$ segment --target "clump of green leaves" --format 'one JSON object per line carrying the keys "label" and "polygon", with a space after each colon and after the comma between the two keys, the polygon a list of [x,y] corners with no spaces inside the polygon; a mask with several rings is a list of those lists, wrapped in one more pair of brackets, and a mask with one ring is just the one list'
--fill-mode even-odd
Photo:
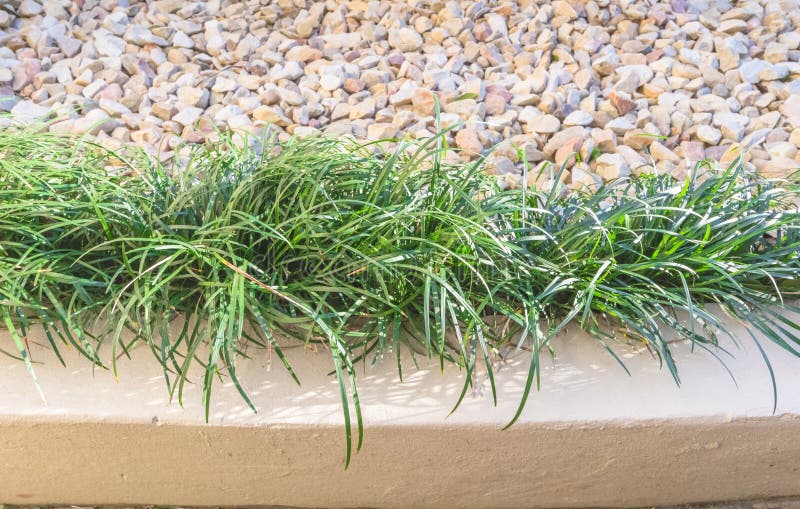
{"label": "clump of green leaves", "polygon": [[[249,404],[247,393],[236,378],[236,364],[246,343],[272,349],[294,377],[280,346],[292,339],[327,347],[341,391],[347,438],[347,463],[352,452],[351,423],[354,419],[360,448],[363,428],[358,400],[356,363],[392,351],[402,378],[401,350],[459,364],[467,373],[459,403],[470,387],[476,367],[483,363],[494,395],[493,363],[505,350],[523,348],[532,351],[529,378],[514,423],[540,373],[540,356],[551,349],[551,340],[570,323],[589,331],[613,356],[615,342],[643,341],[680,381],[666,336],[668,330],[717,356],[724,325],[706,306],[715,303],[789,351],[798,355],[800,326],[784,316],[800,288],[800,216],[797,189],[744,173],[742,160],[721,171],[701,164],[686,182],[653,176],[614,182],[593,193],[567,196],[529,189],[503,191],[482,171],[482,163],[446,164],[444,136],[400,145],[392,153],[350,141],[315,138],[241,148],[227,135],[216,146],[194,148],[187,162],[165,165],[139,155],[113,153],[87,143],[30,130],[0,130],[0,312],[16,347],[4,353],[28,360],[23,338],[35,321],[43,327],[56,354],[65,345],[75,348],[94,364],[116,370],[116,358],[143,342],[162,366],[169,390],[180,402],[191,364],[204,366],[203,395],[207,414],[214,380],[224,370]],[[182,326],[176,335],[168,325],[178,318]],[[688,326],[677,317],[680,311],[689,316]]]}

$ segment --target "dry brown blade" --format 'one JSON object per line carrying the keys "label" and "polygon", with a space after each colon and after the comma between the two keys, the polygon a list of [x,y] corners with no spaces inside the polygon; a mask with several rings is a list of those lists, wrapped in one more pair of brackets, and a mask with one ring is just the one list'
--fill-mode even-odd
{"label": "dry brown blade", "polygon": [[302,305],[287,295],[279,291],[273,287],[264,283],[248,273],[240,269],[221,257],[217,257],[220,261],[229,268],[239,274],[261,287],[298,307],[303,307]]}

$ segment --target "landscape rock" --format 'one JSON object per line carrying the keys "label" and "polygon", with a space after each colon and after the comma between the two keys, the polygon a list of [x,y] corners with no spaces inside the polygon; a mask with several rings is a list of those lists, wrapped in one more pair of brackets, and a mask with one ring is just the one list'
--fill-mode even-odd
{"label": "landscape rock", "polygon": [[29,123],[43,119],[49,115],[50,109],[45,106],[38,105],[29,100],[24,100],[17,102],[10,110],[11,117],[15,120],[22,123]]}
{"label": "landscape rock", "polygon": [[624,157],[616,153],[614,154],[601,154],[596,161],[595,172],[602,178],[607,181],[629,176],[631,173],[630,167]]}
{"label": "landscape rock", "polygon": [[184,126],[191,126],[198,122],[200,118],[204,111],[202,108],[192,106],[188,106],[181,109],[177,114],[172,117],[172,120]]}
{"label": "landscape rock", "polygon": [[587,112],[578,110],[572,113],[567,116],[563,121],[563,125],[568,126],[587,126],[591,124],[594,120],[592,116]]}
{"label": "landscape rock", "polygon": [[779,109],[780,113],[785,116],[793,128],[800,128],[800,95],[792,95],[783,102]]}
{"label": "landscape rock", "polygon": [[561,127],[561,121],[553,115],[540,115],[527,121],[529,131],[542,134],[553,134],[558,132]]}
{"label": "landscape rock", "polygon": [[467,128],[461,130],[457,133],[455,138],[456,144],[464,153],[469,159],[480,154],[484,149],[483,144],[480,140],[477,133],[474,129]]}
{"label": "landscape rock", "polygon": [[19,6],[19,15],[26,17],[30,17],[38,15],[42,13],[43,9],[41,5],[37,2],[33,0],[23,0]]}
{"label": "landscape rock", "polygon": [[412,104],[415,112],[421,115],[434,115],[436,98],[432,91],[425,88],[417,88],[412,95]]}
{"label": "landscape rock", "polygon": [[420,49],[423,43],[423,39],[421,35],[411,28],[405,27],[398,29],[389,30],[388,41],[390,46],[403,52],[412,52]]}
{"label": "landscape rock", "polygon": [[398,131],[397,127],[390,123],[371,123],[367,129],[367,138],[371,140],[381,140],[393,138],[397,135]]}
{"label": "landscape rock", "polygon": [[126,46],[126,42],[120,37],[116,36],[104,29],[100,29],[94,33],[94,41],[96,49],[99,55],[107,57],[119,57],[125,52]]}
{"label": "landscape rock", "polygon": [[707,125],[700,125],[697,130],[697,138],[703,142],[711,145],[715,145],[719,143],[722,138],[722,133],[717,129],[711,126]]}
{"label": "landscape rock", "polygon": [[[207,2],[104,0],[58,1],[12,0],[12,9],[0,9],[0,111],[12,111],[11,119],[30,121],[57,110],[66,116],[51,125],[53,132],[93,132],[107,144],[136,143],[154,154],[166,140],[213,141],[216,127],[256,132],[268,123],[279,138],[325,134],[374,139],[430,136],[439,128],[457,127],[445,136],[460,150],[447,157],[474,157],[501,142],[494,165],[508,171],[502,185],[519,186],[522,165],[511,145],[521,147],[528,162],[566,162],[570,173],[562,184],[591,187],[606,178],[656,171],[680,176],[687,163],[706,157],[730,158],[730,147],[748,147],[756,170],[777,175],[790,169],[800,138],[800,29],[796,2],[726,2],[722,0],[626,0],[491,2],[327,2],[214,0]],[[539,188],[563,186],[549,177],[532,182]],[[657,171],[649,167],[650,157],[657,160]],[[437,99],[442,113],[435,118]]]}

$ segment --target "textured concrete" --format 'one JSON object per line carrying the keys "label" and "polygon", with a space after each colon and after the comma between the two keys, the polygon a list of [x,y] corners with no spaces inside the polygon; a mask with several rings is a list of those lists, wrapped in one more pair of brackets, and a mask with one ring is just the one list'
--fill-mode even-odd
{"label": "textured concrete", "polygon": [[[48,401],[45,406],[38,398],[23,365],[3,357],[0,364],[0,502],[22,504],[284,505],[306,507],[525,507],[634,506],[798,496],[800,490],[800,360],[767,344],[780,389],[777,414],[772,414],[771,387],[766,369],[753,343],[745,343],[728,363],[739,385],[738,390],[725,371],[709,354],[676,344],[682,387],[678,388],[650,355],[627,348],[622,354],[633,375],[629,377],[594,342],[579,334],[568,334],[555,343],[557,355],[544,369],[542,391],[534,394],[519,423],[505,432],[498,429],[513,414],[527,367],[521,354],[498,369],[499,403],[493,408],[485,380],[452,416],[446,417],[464,382],[457,368],[440,374],[436,362],[417,371],[407,362],[405,383],[399,383],[392,357],[363,372],[359,384],[367,429],[364,446],[347,471],[343,471],[344,437],[336,383],[328,376],[328,355],[293,349],[290,354],[304,386],[295,387],[276,360],[270,371],[263,351],[236,368],[260,412],[249,411],[226,378],[215,390],[209,424],[203,423],[198,386],[187,386],[183,408],[169,401],[160,370],[146,349],[136,349],[132,360],[121,360],[119,383],[105,370],[94,370],[68,352],[66,369],[56,364],[39,337],[31,337],[33,358]],[[0,345],[10,340],[0,331]]]}

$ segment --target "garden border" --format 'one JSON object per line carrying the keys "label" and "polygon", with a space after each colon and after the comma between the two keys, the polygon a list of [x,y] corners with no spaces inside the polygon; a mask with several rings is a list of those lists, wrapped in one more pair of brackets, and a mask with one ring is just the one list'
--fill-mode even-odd
{"label": "garden border", "polygon": [[[723,368],[706,352],[690,352],[688,345],[675,345],[683,382],[680,389],[649,355],[630,351],[623,354],[632,378],[593,340],[571,329],[556,341],[557,360],[545,363],[542,389],[532,397],[519,421],[507,431],[499,430],[515,410],[527,366],[522,355],[497,370],[498,408],[494,408],[488,393],[468,396],[452,416],[446,417],[461,388],[464,374],[453,367],[440,374],[437,361],[417,371],[409,364],[403,384],[397,380],[396,363],[390,356],[363,372],[359,383],[366,429],[364,446],[345,471],[341,408],[335,378],[328,376],[330,357],[322,351],[315,355],[300,347],[287,351],[303,385],[298,388],[275,358],[269,373],[265,351],[239,363],[236,370],[261,413],[250,412],[228,379],[216,386],[209,424],[204,424],[199,386],[187,387],[183,407],[169,401],[160,368],[143,348],[135,349],[132,360],[121,360],[118,384],[109,371],[94,369],[68,351],[66,370],[35,334],[29,336],[31,353],[48,405],[42,404],[22,362],[0,358],[0,501],[16,504],[134,504],[335,507],[527,507],[640,506],[800,495],[800,394],[795,389],[800,382],[795,358],[771,344],[765,344],[778,381],[778,412],[772,414],[772,391],[767,370],[757,349],[748,343],[727,363],[740,385],[737,390]],[[740,325],[730,322],[732,333],[744,332]],[[0,341],[8,342],[7,332],[0,332]]]}

